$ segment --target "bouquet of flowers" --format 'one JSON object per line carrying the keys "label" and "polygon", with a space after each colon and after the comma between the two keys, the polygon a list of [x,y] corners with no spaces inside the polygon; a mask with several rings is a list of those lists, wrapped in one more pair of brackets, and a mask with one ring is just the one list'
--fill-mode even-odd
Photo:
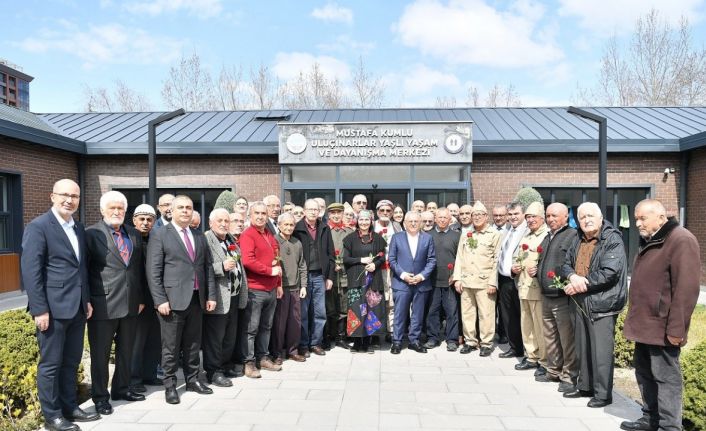
{"label": "bouquet of flowers", "polygon": [[477,248],[478,242],[473,236],[473,233],[469,231],[466,235],[467,236],[466,243],[471,250]]}
{"label": "bouquet of flowers", "polygon": [[[380,252],[376,255],[373,255],[371,252],[368,257],[372,259],[373,259],[376,257],[383,257],[385,256],[384,252]],[[364,270],[359,276],[358,279],[359,280],[361,279],[363,275],[369,274],[373,275]]]}
{"label": "bouquet of flowers", "polygon": [[515,257],[515,262],[519,264],[524,271],[524,267],[525,269],[524,262],[529,256],[529,252],[533,251],[539,254],[543,253],[543,247],[540,245],[535,248],[537,249],[532,250],[527,242],[520,245],[521,249],[516,258]]}
{"label": "bouquet of flowers", "polygon": [[[560,276],[556,275],[555,271],[548,271],[546,275],[550,279],[552,280],[550,287],[557,289],[563,290],[564,291],[569,284],[569,280],[562,280]],[[588,319],[588,315],[578,303],[572,295],[567,295],[574,301],[575,305],[581,312]]]}

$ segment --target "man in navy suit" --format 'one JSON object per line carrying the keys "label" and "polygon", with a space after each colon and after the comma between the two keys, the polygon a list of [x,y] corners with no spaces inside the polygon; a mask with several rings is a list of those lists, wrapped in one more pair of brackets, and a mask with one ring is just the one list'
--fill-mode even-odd
{"label": "man in navy suit", "polygon": [[158,205],[160,216],[157,220],[154,226],[154,230],[164,226],[169,224],[172,220],[172,204],[175,197],[171,194],[167,193],[159,197]]}
{"label": "man in navy suit", "polygon": [[409,324],[409,347],[420,353],[426,353],[426,348],[422,346],[419,339],[423,322],[425,306],[432,287],[430,276],[436,265],[435,249],[432,237],[428,234],[420,231],[421,226],[419,213],[410,210],[405,217],[405,231],[394,234],[390,242],[388,258],[392,275],[391,285],[395,307],[394,331],[391,350],[391,354],[400,354],[402,339],[407,329],[411,303],[411,324]]}
{"label": "man in navy suit", "polygon": [[51,196],[52,208],[46,213],[36,218],[25,227],[22,243],[21,268],[22,283],[28,297],[28,310],[36,323],[40,357],[37,374],[38,396],[47,429],[51,431],[72,431],[81,429],[70,421],[84,422],[100,419],[97,413],[88,413],[79,408],[77,401],[77,371],[82,355],[85,323],[91,316],[93,311],[89,298],[89,287],[87,273],[87,252],[84,226],[71,218],[79,206],[80,188],[73,180],[61,179],[54,184]]}

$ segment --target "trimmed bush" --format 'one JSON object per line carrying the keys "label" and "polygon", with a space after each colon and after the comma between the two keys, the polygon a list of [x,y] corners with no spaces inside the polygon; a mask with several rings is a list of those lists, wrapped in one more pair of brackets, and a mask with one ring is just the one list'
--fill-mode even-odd
{"label": "trimmed bush", "polygon": [[633,367],[634,343],[626,339],[623,334],[624,323],[627,313],[628,307],[626,306],[620,314],[616,323],[614,338],[615,345],[614,354],[616,367],[624,368]]}
{"label": "trimmed bush", "polygon": [[683,404],[683,424],[686,431],[706,430],[706,341],[702,341],[684,354],[681,358],[684,385]]}
{"label": "trimmed bush", "polygon": [[536,189],[529,187],[524,187],[519,190],[515,197],[513,201],[520,202],[525,210],[527,209],[530,204],[534,202],[538,202],[544,205],[544,203],[541,195]]}
{"label": "trimmed bush", "polygon": [[[234,210],[234,205],[236,201],[236,196],[232,191],[228,190],[224,190],[218,197],[214,206],[214,209],[220,208],[224,208],[231,214]],[[208,214],[203,216],[208,217]]]}

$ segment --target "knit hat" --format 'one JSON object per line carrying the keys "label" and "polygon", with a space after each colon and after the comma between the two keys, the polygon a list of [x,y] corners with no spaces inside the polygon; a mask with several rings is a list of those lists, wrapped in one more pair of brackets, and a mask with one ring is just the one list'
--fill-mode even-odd
{"label": "knit hat", "polygon": [[529,215],[540,216],[541,218],[545,218],[545,212],[543,204],[535,201],[529,205],[525,211],[525,216]]}
{"label": "knit hat", "polygon": [[480,213],[487,214],[487,209],[482,202],[478,200],[479,201],[476,201],[472,208],[471,214],[472,213]]}
{"label": "knit hat", "polygon": [[327,211],[331,212],[332,211],[343,211],[344,209],[344,205],[340,203],[336,202],[329,204],[327,208]]}
{"label": "knit hat", "polygon": [[141,205],[137,206],[133,214],[134,216],[141,215],[150,215],[156,218],[156,213],[154,209],[151,205],[147,204],[139,204]]}
{"label": "knit hat", "polygon": [[378,202],[376,206],[376,210],[379,209],[383,206],[389,206],[390,208],[394,208],[394,204],[389,200],[383,199]]}

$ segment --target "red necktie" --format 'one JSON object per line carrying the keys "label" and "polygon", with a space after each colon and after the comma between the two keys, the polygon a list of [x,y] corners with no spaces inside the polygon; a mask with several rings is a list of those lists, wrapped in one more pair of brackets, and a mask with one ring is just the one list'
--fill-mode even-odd
{"label": "red necktie", "polygon": [[121,232],[118,228],[114,233],[115,237],[116,235],[115,242],[117,247],[120,255],[126,265],[129,263],[130,254],[129,249],[122,236]]}

